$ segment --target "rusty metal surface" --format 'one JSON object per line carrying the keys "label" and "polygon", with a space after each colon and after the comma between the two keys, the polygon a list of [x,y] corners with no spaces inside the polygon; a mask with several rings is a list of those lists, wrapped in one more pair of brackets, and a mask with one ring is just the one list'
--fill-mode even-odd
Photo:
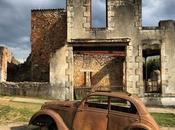
{"label": "rusty metal surface", "polygon": [[56,106],[61,107],[59,106],[64,107],[77,107],[79,104],[79,102],[75,101],[65,101],[55,100],[51,102],[46,102],[44,105],[45,109],[48,105],[49,109],[52,105],[52,107],[58,107]]}
{"label": "rusty metal surface", "polygon": [[48,115],[55,121],[57,128],[57,129],[64,130],[69,130],[61,117],[61,116],[52,110],[47,109],[43,109],[45,110],[42,110],[33,115],[33,116],[29,122],[29,125],[34,123],[32,122],[38,117],[42,115]]}
{"label": "rusty metal surface", "polygon": [[[43,114],[46,114],[53,118],[53,119],[56,123],[59,130],[113,130],[132,130],[132,128],[141,128],[144,130],[160,130],[158,125],[157,124],[151,116],[140,99],[135,96],[130,95],[132,94],[117,92],[94,92],[85,97],[81,102],[59,101],[55,101],[47,103],[45,103],[42,107],[41,111],[35,114],[31,119],[30,124],[36,119]],[[116,109],[116,110],[112,108],[112,98],[118,98],[123,99],[130,102],[134,107],[128,108],[127,109],[131,109],[131,111],[121,110],[122,111]],[[91,106],[87,102],[89,98],[94,96],[98,96],[107,97],[107,104],[102,103],[100,104],[92,103]],[[134,108],[136,108],[136,111],[132,110]],[[48,120],[46,119],[41,119],[44,120]]]}
{"label": "rusty metal surface", "polygon": [[73,127],[75,130],[107,130],[107,125],[108,119],[107,114],[108,116],[108,111],[106,110],[98,110],[94,109],[82,108],[81,110],[80,108],[75,117],[75,118],[74,122]]}

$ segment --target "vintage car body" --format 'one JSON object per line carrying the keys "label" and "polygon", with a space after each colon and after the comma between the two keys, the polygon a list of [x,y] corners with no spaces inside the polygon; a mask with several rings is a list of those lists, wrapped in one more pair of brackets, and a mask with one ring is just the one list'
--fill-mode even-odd
{"label": "vintage car body", "polygon": [[40,111],[33,115],[28,125],[35,125],[39,126],[43,130],[80,130],[160,130],[157,124],[151,116],[140,99],[127,93],[113,92],[93,92],[86,97],[81,101],[58,101],[48,102],[43,105]]}

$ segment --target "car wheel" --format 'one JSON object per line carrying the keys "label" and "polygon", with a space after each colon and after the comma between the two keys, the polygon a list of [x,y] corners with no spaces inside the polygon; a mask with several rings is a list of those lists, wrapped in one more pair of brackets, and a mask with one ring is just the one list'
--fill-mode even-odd
{"label": "car wheel", "polygon": [[40,128],[36,130],[58,130],[56,124],[52,124],[48,126],[40,126]]}
{"label": "car wheel", "polygon": [[56,124],[54,124],[56,123],[52,124],[49,126],[49,130],[58,130]]}

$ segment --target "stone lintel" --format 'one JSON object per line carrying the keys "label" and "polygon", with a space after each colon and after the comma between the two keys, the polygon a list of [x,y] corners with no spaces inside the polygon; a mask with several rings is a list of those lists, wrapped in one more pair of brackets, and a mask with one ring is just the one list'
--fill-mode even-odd
{"label": "stone lintel", "polygon": [[128,45],[128,43],[132,40],[128,38],[117,38],[115,39],[71,39],[71,42],[69,44],[84,43],[98,43],[99,46],[99,43],[116,43]]}

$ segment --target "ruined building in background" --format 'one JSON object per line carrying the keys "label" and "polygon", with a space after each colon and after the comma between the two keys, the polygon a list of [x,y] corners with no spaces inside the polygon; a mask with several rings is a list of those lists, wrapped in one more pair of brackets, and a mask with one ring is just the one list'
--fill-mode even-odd
{"label": "ruined building in background", "polygon": [[[63,9],[32,10],[32,27],[31,40],[32,44],[31,61],[31,81],[40,81],[50,82],[50,93],[54,98],[63,99],[68,99],[73,100],[75,88],[95,88],[100,86],[100,88],[106,88],[117,91],[126,91],[140,96],[147,104],[151,103],[161,105],[175,105],[175,80],[175,53],[175,21],[171,20],[160,21],[158,27],[142,27],[142,0],[106,0],[105,7],[105,24],[101,27],[94,27],[93,22],[93,15],[94,11],[93,8],[94,0],[67,0],[67,10]],[[150,61],[156,61],[157,59],[160,64],[159,67],[155,67],[150,68]]]}
{"label": "ruined building in background", "polygon": [[7,80],[7,67],[10,62],[11,64],[12,58],[12,54],[9,49],[4,47],[0,47],[0,82],[3,82]]}

